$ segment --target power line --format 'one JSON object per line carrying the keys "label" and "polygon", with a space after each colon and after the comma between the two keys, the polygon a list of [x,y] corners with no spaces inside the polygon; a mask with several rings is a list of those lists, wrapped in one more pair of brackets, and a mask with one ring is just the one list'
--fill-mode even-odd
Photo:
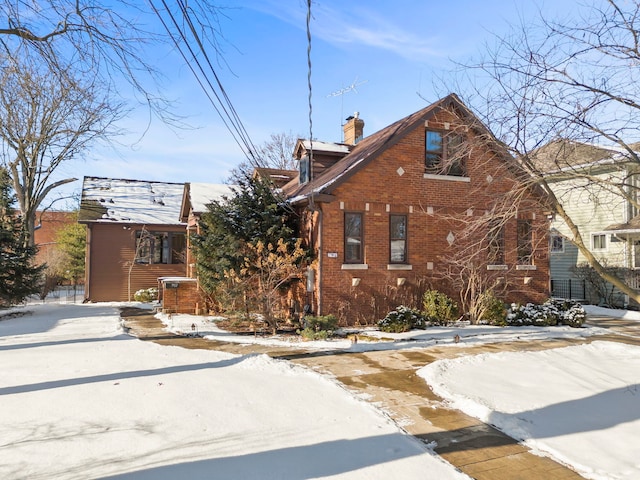
{"label": "power line", "polygon": [[[155,4],[153,0],[149,0],[150,4],[175,46],[224,124],[247,159],[255,166],[260,166],[260,162],[256,155],[257,150],[250,137],[217,74],[210,60],[203,43],[195,27],[191,14],[193,10],[188,8],[182,0],[177,2],[182,18],[187,27],[187,33],[179,23],[165,0],[162,0],[163,9],[174,28],[171,28]],[[206,63],[207,71],[198,58],[196,50],[200,51]],[[197,47],[190,45],[194,40]]]}

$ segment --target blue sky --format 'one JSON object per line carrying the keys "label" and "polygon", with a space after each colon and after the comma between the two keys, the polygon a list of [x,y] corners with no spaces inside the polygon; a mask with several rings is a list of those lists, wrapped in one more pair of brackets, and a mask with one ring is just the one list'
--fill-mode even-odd
{"label": "blue sky", "polygon": [[[357,110],[365,123],[366,136],[442,97],[452,90],[454,61],[465,61],[480,54],[493,35],[505,33],[511,24],[517,24],[535,17],[539,8],[551,15],[573,11],[578,4],[575,0],[536,2],[516,0],[453,0],[446,2],[427,0],[354,0],[350,1],[318,0],[313,3],[312,42],[313,136],[319,140],[341,141],[341,121]],[[254,144],[258,145],[268,140],[271,134],[283,132],[308,137],[306,0],[239,0],[229,3],[221,22],[224,61],[217,66],[217,72]],[[244,156],[189,71],[175,53],[167,50],[155,52],[164,70],[166,91],[180,113],[196,130],[173,131],[154,120],[145,136],[132,147],[123,145],[114,149],[96,148],[88,153],[86,160],[69,162],[60,173],[80,178],[85,175],[165,181],[222,183]],[[148,111],[138,110],[123,125],[132,133],[120,142],[130,143],[140,138],[148,124]],[[331,95],[355,83],[359,83],[357,90],[338,95]],[[70,187],[79,191],[80,181]]]}

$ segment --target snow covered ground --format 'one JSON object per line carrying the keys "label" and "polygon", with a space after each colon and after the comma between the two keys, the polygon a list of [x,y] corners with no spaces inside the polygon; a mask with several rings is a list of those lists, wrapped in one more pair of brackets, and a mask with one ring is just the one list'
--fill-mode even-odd
{"label": "snow covered ground", "polygon": [[51,305],[27,306],[33,314],[0,321],[0,478],[9,480],[114,478],[131,479],[278,479],[345,478],[353,479],[424,478],[425,472],[439,479],[467,478],[426,448],[421,442],[404,433],[378,410],[316,373],[263,355],[237,356],[219,352],[161,346],[121,334],[116,305]]}
{"label": "snow covered ground", "polygon": [[[466,478],[413,438],[405,434],[381,412],[315,372],[261,355],[241,355],[167,347],[139,341],[120,332],[117,305],[47,305],[26,306],[30,315],[0,320],[0,479],[81,479],[92,478],[149,479],[303,479],[320,478],[379,479]],[[640,347],[598,341],[592,344],[535,352],[504,352],[437,361],[419,372],[452,405],[493,424],[539,451],[573,466],[590,479],[640,479]],[[245,343],[274,343],[314,349],[339,349],[356,351],[423,347],[436,344],[453,348],[480,342],[598,334],[598,329],[468,327],[459,329],[442,328],[397,335],[381,334],[385,342],[347,341],[293,343],[284,339],[239,338],[217,329],[211,319],[177,315],[163,319],[172,330],[190,331],[193,323],[198,334]],[[462,337],[460,344],[452,343],[455,332]],[[635,319],[637,314],[626,314],[625,319]]]}

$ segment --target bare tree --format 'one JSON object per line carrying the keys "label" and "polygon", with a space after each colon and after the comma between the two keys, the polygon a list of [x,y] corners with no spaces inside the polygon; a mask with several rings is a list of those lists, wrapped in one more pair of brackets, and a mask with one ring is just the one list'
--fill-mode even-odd
{"label": "bare tree", "polygon": [[98,140],[106,140],[117,133],[113,125],[124,113],[123,105],[112,101],[107,87],[95,80],[84,81],[78,79],[73,70],[51,70],[48,65],[42,65],[28,58],[20,58],[1,56],[3,67],[0,74],[0,162],[8,171],[29,236],[29,242],[33,246],[33,235],[37,212],[51,191],[76,179],[57,175],[60,165],[82,156],[88,147]]}
{"label": "bare tree", "polygon": [[[147,105],[165,120],[178,118],[169,114],[170,103],[162,92],[157,64],[149,51],[153,46],[164,43],[171,45],[186,41],[178,30],[184,25],[183,20],[188,16],[202,43],[212,47],[216,53],[220,53],[219,17],[224,9],[206,0],[166,2],[118,0],[114,1],[98,0],[14,0],[0,3],[0,17],[6,21],[4,28],[0,28],[0,51],[8,56],[24,58],[28,57],[41,64],[47,64],[52,71],[65,74],[72,67],[77,75],[99,78],[114,97],[123,92],[123,96],[130,96],[122,86],[123,81],[128,82],[137,96],[137,100]],[[176,18],[175,22],[160,19]],[[118,83],[120,88],[112,88]]]}
{"label": "bare tree", "polygon": [[260,164],[252,165],[246,161],[238,165],[231,173],[231,179],[243,178],[250,176],[254,168],[258,167],[263,168],[270,168],[284,170],[298,170],[297,162],[294,157],[294,150],[298,137],[289,132],[289,133],[282,132],[280,133],[271,134],[270,138],[256,148],[256,156]]}
{"label": "bare tree", "polygon": [[[638,208],[638,190],[625,172],[629,165],[640,167],[640,161],[633,145],[640,127],[640,51],[638,39],[640,32],[640,1],[609,0],[600,4],[579,9],[568,21],[555,21],[542,17],[537,20],[527,19],[527,24],[488,45],[486,57],[472,65],[465,65],[465,71],[474,77],[476,89],[467,100],[478,112],[484,112],[484,120],[529,175],[528,185],[546,193],[548,210],[566,225],[571,239],[588,262],[602,277],[635,300],[640,302],[640,293],[618,278],[608,273],[583,237],[581,225],[566,208],[565,199],[557,193],[556,182],[571,178],[573,189],[581,189],[584,195],[596,196],[601,192],[608,192]],[[606,145],[619,149],[619,175],[597,175],[582,162],[572,160],[561,147],[549,156],[548,147],[556,141]],[[545,152],[543,162],[539,152]]]}

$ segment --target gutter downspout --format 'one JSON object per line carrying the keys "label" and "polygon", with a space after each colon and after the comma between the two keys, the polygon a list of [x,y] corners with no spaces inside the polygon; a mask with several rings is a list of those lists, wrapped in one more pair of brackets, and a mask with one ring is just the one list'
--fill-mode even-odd
{"label": "gutter downspout", "polygon": [[91,276],[91,252],[92,230],[92,224],[87,222],[85,260],[85,281],[84,279],[85,287],[84,302],[89,301],[90,297],[91,284],[90,280]]}
{"label": "gutter downspout", "polygon": [[318,208],[317,210],[318,216],[318,240],[317,244],[318,254],[318,271],[317,296],[318,294],[317,302],[317,306],[318,316],[322,315],[322,272],[322,262],[323,258],[322,245],[322,239],[323,231],[322,227],[323,223],[323,213],[322,209]]}

